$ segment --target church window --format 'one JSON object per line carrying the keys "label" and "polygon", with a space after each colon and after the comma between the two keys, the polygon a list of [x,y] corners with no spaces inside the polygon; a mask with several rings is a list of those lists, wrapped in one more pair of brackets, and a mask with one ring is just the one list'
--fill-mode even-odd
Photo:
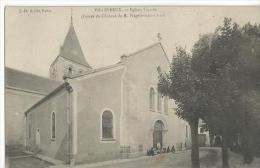
{"label": "church window", "polygon": [[51,117],[51,139],[55,139],[56,137],[56,117],[55,112],[52,112]]}
{"label": "church window", "polygon": [[168,97],[166,96],[164,96],[164,110],[165,114],[168,114]]}
{"label": "church window", "polygon": [[112,140],[114,135],[113,134],[113,116],[112,112],[107,110],[108,111],[104,111],[102,115],[102,140]]}
{"label": "church window", "polygon": [[71,76],[72,74],[72,70],[73,72],[72,67],[73,66],[69,66],[68,69],[68,76]]}
{"label": "church window", "polygon": [[158,112],[161,112],[162,110],[162,95],[158,89],[157,102],[157,108]]}
{"label": "church window", "polygon": [[64,71],[64,75],[68,76],[66,77],[72,77],[70,76],[74,74],[73,73],[74,69],[72,65],[67,65],[66,67],[65,65]]}
{"label": "church window", "polygon": [[31,125],[32,115],[30,114],[28,118],[28,135],[29,139],[31,139],[32,133],[32,126]]}
{"label": "church window", "polygon": [[28,129],[29,131],[28,132],[28,136],[30,140],[31,136],[31,123],[29,123],[28,126],[29,127]]}
{"label": "church window", "polygon": [[161,67],[159,65],[157,68],[157,71],[160,75],[162,72]]}
{"label": "church window", "polygon": [[188,126],[186,124],[186,128],[185,135],[186,133],[186,138],[188,138]]}
{"label": "church window", "polygon": [[54,78],[55,80],[57,73],[56,67],[51,67],[50,70],[50,76],[53,80]]}
{"label": "church window", "polygon": [[151,86],[149,96],[149,104],[150,110],[155,110],[155,92],[153,88]]}

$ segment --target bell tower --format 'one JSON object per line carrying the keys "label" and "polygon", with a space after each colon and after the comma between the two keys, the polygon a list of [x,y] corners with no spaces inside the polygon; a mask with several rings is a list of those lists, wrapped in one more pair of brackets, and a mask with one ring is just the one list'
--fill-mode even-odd
{"label": "bell tower", "polygon": [[71,15],[71,21],[69,29],[64,41],[63,45],[60,48],[59,54],[50,66],[49,70],[50,78],[56,80],[63,80],[63,77],[66,76],[78,75],[84,72],[91,70],[92,68],[88,63],[86,60],[82,50],[78,39],[73,25],[73,19]]}

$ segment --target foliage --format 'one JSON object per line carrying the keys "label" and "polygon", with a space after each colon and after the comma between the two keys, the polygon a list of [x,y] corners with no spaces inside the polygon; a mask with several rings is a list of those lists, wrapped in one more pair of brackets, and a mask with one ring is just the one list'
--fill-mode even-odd
{"label": "foliage", "polygon": [[189,53],[184,49],[180,47],[175,50],[177,50],[177,55],[173,59],[171,64],[169,73],[160,74],[159,79],[158,88],[161,93],[170,97],[170,98],[175,100],[177,106],[176,111],[177,116],[185,120],[190,124],[191,132],[191,139],[192,143],[191,148],[191,159],[193,168],[200,168],[199,157],[198,132],[198,121],[203,115],[204,111],[203,106],[204,108],[204,101],[206,98],[203,93],[200,80],[194,73],[191,67],[191,57]]}
{"label": "foliage", "polygon": [[[252,146],[256,144],[253,137],[257,128],[256,124],[251,124],[256,122],[259,115],[259,107],[254,107],[252,110],[252,104],[256,103],[256,100],[252,94],[259,94],[260,68],[260,38],[260,26],[247,24],[241,28],[236,23],[232,23],[232,19],[225,18],[223,26],[217,28],[214,34],[203,35],[195,45],[192,51],[192,67],[197,77],[198,75],[204,85],[205,85],[204,90],[208,98],[208,108],[204,116],[204,119],[212,131],[225,137],[230,145],[238,133],[242,136],[244,146],[243,150],[248,152]],[[255,110],[258,111],[258,114],[252,112]]]}
{"label": "foliage", "polygon": [[228,167],[228,152],[227,148],[232,146],[234,141],[240,136],[242,141],[242,150],[246,163],[251,163],[253,155],[260,153],[260,146],[258,143],[260,140],[260,103],[260,36],[260,25],[253,25],[249,23],[241,27],[228,18],[225,18],[222,26],[217,27],[215,33],[209,34],[201,35],[198,41],[195,43],[191,54],[181,47],[177,48],[177,54],[172,61],[169,73],[160,74],[159,79],[158,87],[162,94],[167,95],[176,101],[177,107],[176,114],[181,118],[189,122],[192,129],[198,127],[191,124],[198,122],[199,117],[206,122],[208,128],[212,133],[222,135],[223,144],[222,145],[223,167]]}
{"label": "foliage", "polygon": [[160,74],[159,80],[158,87],[162,94],[170,97],[168,98],[174,99],[177,105],[176,114],[181,118],[189,122],[194,120],[198,120],[203,114],[203,109],[202,105],[205,98],[202,91],[200,79],[196,77],[191,67],[191,57],[189,53],[180,47],[175,50],[177,50],[177,55],[173,57],[173,59],[170,68],[171,69],[169,73]]}

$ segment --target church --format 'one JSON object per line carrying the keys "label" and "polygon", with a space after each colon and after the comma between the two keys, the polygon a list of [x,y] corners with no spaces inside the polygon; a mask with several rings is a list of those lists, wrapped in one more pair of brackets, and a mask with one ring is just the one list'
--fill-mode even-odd
{"label": "church", "polygon": [[190,135],[188,123],[178,118],[175,114],[175,106],[174,101],[163,95],[157,90],[158,77],[159,73],[169,71],[170,63],[161,43],[156,43],[128,55],[122,55],[114,65],[93,69],[87,61],[81,48],[73,23],[71,23],[62,46],[58,55],[49,68],[49,78],[45,78],[6,67],[5,77],[6,141],[6,147],[20,146],[29,151],[72,164],[76,164],[101,161],[122,158],[131,158],[146,155],[147,150],[158,146],[165,148],[175,146],[176,150],[184,150],[190,147]]}

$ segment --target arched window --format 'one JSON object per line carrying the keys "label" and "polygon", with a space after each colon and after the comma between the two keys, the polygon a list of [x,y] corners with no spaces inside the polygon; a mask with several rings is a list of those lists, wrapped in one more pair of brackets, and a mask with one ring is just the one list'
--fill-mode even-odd
{"label": "arched window", "polygon": [[157,105],[157,109],[159,113],[160,112],[162,111],[162,95],[158,89]]}
{"label": "arched window", "polygon": [[31,124],[32,119],[32,115],[30,114],[28,117],[28,135],[29,139],[31,139],[32,133],[32,124],[31,126],[32,122]]}
{"label": "arched window", "polygon": [[186,125],[185,137],[188,138],[188,126]]}
{"label": "arched window", "polygon": [[102,139],[105,140],[109,140],[113,139],[113,128],[114,130],[113,125],[113,115],[111,111],[104,111],[102,115]]}
{"label": "arched window", "polygon": [[28,134],[29,140],[31,137],[31,130],[32,132],[31,127],[31,123],[29,121],[28,128]]}
{"label": "arched window", "polygon": [[160,75],[162,72],[161,67],[159,65],[157,68],[157,71]]}
{"label": "arched window", "polygon": [[168,114],[168,97],[166,96],[164,96],[164,110],[165,114]]}
{"label": "arched window", "polygon": [[153,88],[151,86],[149,94],[149,106],[151,110],[155,110],[155,92]]}
{"label": "arched window", "polygon": [[55,139],[56,137],[56,117],[55,112],[52,112],[51,119],[51,139]]}
{"label": "arched window", "polygon": [[71,65],[67,65],[66,67],[65,65],[64,71],[63,69],[64,75],[67,77],[71,77],[69,76],[73,75],[74,67]]}

